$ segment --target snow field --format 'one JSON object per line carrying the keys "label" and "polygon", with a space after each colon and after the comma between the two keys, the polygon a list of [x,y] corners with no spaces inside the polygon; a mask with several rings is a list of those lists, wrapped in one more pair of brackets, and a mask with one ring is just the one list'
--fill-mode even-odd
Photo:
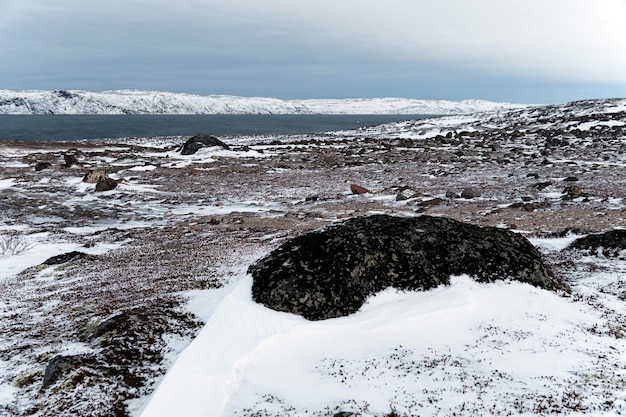
{"label": "snow field", "polygon": [[[597,356],[609,356],[624,377],[624,339],[615,339],[608,343],[605,337],[587,331],[603,317],[586,304],[520,283],[478,284],[466,276],[453,278],[452,285],[425,292],[401,293],[390,289],[373,297],[353,316],[312,323],[296,316],[265,309],[250,300],[251,277],[244,277],[220,303],[200,334],[179,357],[139,417],[157,417],[178,414],[187,416],[322,415],[341,410],[370,415],[382,415],[392,407],[403,415],[450,415],[471,410],[492,415],[511,412],[532,414],[547,410],[566,412],[602,410],[601,399],[586,382],[607,371],[598,365]],[[609,395],[621,410],[626,410],[625,396],[618,391]]]}

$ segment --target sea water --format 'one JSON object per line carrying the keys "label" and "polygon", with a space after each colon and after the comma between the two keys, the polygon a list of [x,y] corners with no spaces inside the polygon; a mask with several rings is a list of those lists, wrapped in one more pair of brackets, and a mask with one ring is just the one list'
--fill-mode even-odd
{"label": "sea water", "polygon": [[219,135],[286,134],[311,133],[353,129],[392,122],[433,117],[428,115],[258,115],[253,115],[0,115],[0,140],[14,139],[25,140],[44,140],[57,141],[108,138],[134,137],[181,136],[200,134]]}

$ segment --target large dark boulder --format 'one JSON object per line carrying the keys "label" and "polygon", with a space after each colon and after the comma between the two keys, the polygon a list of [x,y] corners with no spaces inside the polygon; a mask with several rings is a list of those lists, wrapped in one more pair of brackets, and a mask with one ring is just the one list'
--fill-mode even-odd
{"label": "large dark boulder", "polygon": [[405,290],[427,290],[449,282],[452,275],[468,274],[479,282],[492,282],[499,279],[512,279],[550,290],[567,288],[555,279],[536,248],[524,237],[508,230],[491,227],[480,227],[445,218],[426,216],[403,218],[383,215],[350,219],[340,224],[299,236],[283,245],[251,266],[248,271],[253,277],[252,295],[255,301],[275,310],[296,313],[312,321],[343,316],[356,312],[368,297],[389,287]]}
{"label": "large dark boulder", "polygon": [[59,255],[53,256],[44,261],[41,265],[47,265],[49,266],[62,264],[67,263],[76,259],[88,259],[93,255],[89,255],[83,252],[75,251],[70,252],[64,253]]}
{"label": "large dark boulder", "polygon": [[196,153],[200,149],[206,147],[221,147],[225,149],[229,149],[229,146],[222,141],[217,138],[213,136],[205,135],[196,135],[187,140],[182,146],[180,151],[182,155],[191,155]]}
{"label": "large dark boulder", "polygon": [[626,230],[614,230],[597,234],[591,234],[576,240],[569,245],[567,249],[572,249],[591,250],[597,252],[601,247],[602,253],[606,256],[617,256],[621,251],[626,250]]}

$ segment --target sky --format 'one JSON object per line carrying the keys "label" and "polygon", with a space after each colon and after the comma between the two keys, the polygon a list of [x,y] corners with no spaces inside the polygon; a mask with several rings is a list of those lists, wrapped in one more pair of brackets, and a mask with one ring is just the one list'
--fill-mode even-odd
{"label": "sky", "polygon": [[400,97],[424,99],[479,99],[525,103],[559,103],[585,98],[626,97],[626,0],[346,0],[93,0],[0,0],[0,89],[76,89],[98,91],[132,88],[201,94],[221,94],[274,97],[286,99]]}

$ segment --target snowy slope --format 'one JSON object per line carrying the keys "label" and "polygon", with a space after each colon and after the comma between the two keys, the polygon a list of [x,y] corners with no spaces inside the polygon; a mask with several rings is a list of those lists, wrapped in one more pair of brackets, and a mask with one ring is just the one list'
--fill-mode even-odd
{"label": "snowy slope", "polygon": [[[547,413],[600,412],[609,401],[617,410],[626,411],[626,391],[616,389],[623,374],[625,339],[616,339],[609,343],[600,335],[590,335],[587,330],[602,321],[601,314],[589,306],[522,283],[478,284],[466,276],[454,278],[452,285],[425,292],[404,293],[388,290],[372,298],[356,315],[317,322],[309,322],[296,316],[266,309],[250,300],[251,278],[243,278],[218,306],[202,332],[181,355],[143,411],[140,417],[197,416],[331,416],[339,411],[350,412],[357,416],[381,416],[395,409],[401,416],[504,415],[543,415]],[[609,372],[616,385],[593,384],[597,376]],[[598,362],[597,357],[609,358],[617,373]],[[580,288],[580,293],[594,293],[589,288]],[[616,314],[626,314],[622,304]]]}
{"label": "snowy slope", "polygon": [[176,93],[152,91],[122,90],[97,92],[70,90],[43,91],[39,90],[27,91],[0,90],[0,114],[454,114],[516,108],[522,105],[474,100],[456,101],[434,100],[422,100],[399,98],[282,100],[274,98],[214,95],[204,96]]}

